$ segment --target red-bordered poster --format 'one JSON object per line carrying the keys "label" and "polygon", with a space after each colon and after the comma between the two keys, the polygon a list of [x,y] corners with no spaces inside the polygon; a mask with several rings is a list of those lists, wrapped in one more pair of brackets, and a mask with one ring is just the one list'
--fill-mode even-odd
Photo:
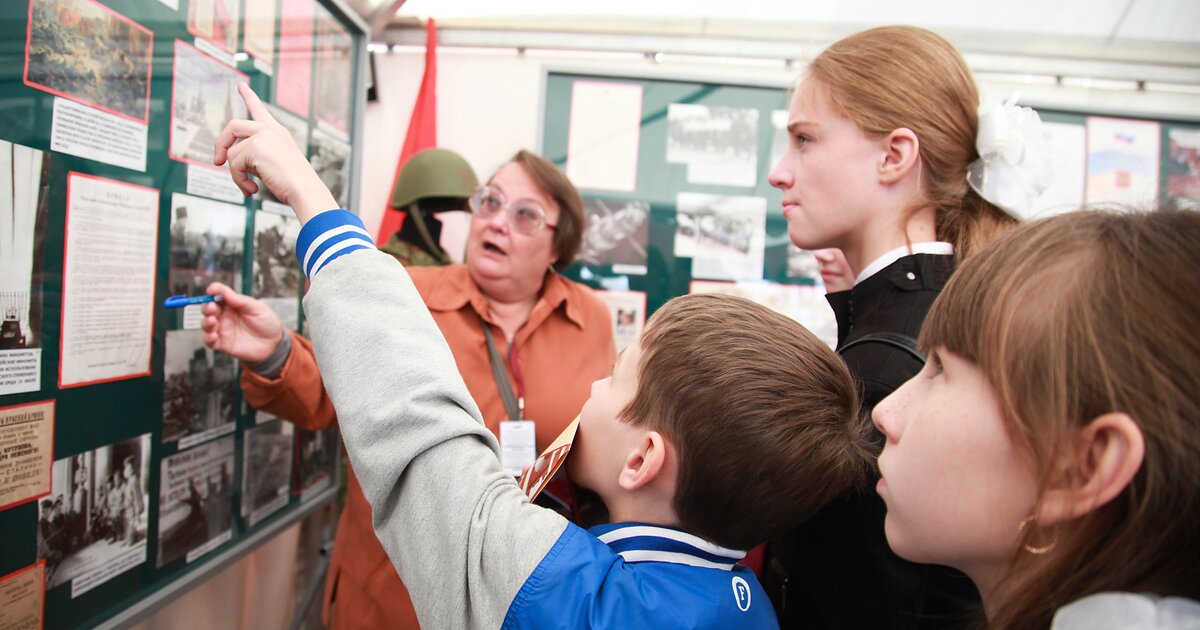
{"label": "red-bordered poster", "polygon": [[145,125],[149,117],[149,97],[153,51],[153,32],[94,0],[30,0],[25,57],[24,84]]}
{"label": "red-bordered poster", "polygon": [[239,32],[240,0],[190,0],[189,4],[187,28],[189,32],[212,43],[223,50],[233,54],[237,49]]}
{"label": "red-bordered poster", "polygon": [[0,451],[3,455],[0,461],[0,512],[48,495],[51,490],[51,467],[53,460],[53,448],[55,403],[52,399],[0,408]]}
{"label": "red-bordered poster", "polygon": [[316,88],[314,96],[315,115],[318,120],[345,134],[349,134],[351,114],[353,67],[352,63],[353,41],[347,30],[340,25],[328,11],[322,8],[318,12],[316,23]]}
{"label": "red-bordered poster", "polygon": [[59,373],[59,388],[66,388],[150,375],[158,239],[159,191],[152,188],[70,171],[67,180],[66,230],[64,251]]}
{"label": "red-bordered poster", "polygon": [[45,583],[45,561],[39,561],[0,578],[0,628],[22,630],[42,629],[44,625]]}
{"label": "red-bordered poster", "polygon": [[274,63],[277,8],[277,0],[246,0],[243,48],[248,54],[269,65]]}
{"label": "red-bordered poster", "polygon": [[275,103],[305,118],[309,117],[312,76],[315,5],[313,0],[282,0],[281,11],[279,57],[275,79]]}
{"label": "red-bordered poster", "polygon": [[169,155],[173,159],[214,169],[214,145],[217,135],[231,119],[246,118],[245,106],[236,88],[238,83],[249,82],[246,75],[222,63],[191,45],[177,40],[175,46]]}

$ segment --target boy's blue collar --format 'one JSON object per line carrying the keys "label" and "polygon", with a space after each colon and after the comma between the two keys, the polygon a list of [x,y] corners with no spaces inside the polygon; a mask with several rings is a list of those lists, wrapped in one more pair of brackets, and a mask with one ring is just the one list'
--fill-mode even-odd
{"label": "boy's blue collar", "polygon": [[732,570],[736,562],[745,557],[745,552],[721,547],[679,529],[640,523],[617,523],[592,527],[589,531],[621,556],[627,563],[644,562],[662,562],[717,569]]}

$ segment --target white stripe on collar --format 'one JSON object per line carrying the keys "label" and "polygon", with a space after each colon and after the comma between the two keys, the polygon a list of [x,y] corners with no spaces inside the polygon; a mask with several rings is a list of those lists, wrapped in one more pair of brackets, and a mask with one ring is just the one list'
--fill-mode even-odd
{"label": "white stripe on collar", "polygon": [[662,562],[714,569],[731,570],[735,567],[736,562],[722,563],[715,562],[685,553],[650,550],[626,550],[618,553],[627,562]]}
{"label": "white stripe on collar", "polygon": [[885,253],[866,266],[855,279],[855,285],[864,281],[904,256],[917,254],[953,255],[953,244],[947,242],[935,241],[931,242],[914,243],[910,246],[902,246]]}
{"label": "white stripe on collar", "polygon": [[746,556],[744,551],[727,548],[717,545],[691,534],[677,530],[644,525],[636,525],[627,527],[620,527],[599,536],[599,540],[607,544],[617,541],[640,536],[663,538],[687,544],[700,550],[711,554],[730,558],[736,561]]}

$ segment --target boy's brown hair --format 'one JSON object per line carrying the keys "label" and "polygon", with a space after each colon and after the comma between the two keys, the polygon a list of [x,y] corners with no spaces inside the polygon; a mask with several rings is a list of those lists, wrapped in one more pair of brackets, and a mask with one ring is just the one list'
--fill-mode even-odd
{"label": "boy's brown hair", "polygon": [[868,423],[859,421],[858,394],[845,363],[821,341],[795,321],[748,300],[725,295],[699,294],[674,298],[654,314],[641,338],[642,350],[636,397],[621,413],[622,421],[660,431],[675,446],[680,463],[673,507],[683,529],[723,546],[746,549],[794,527],[864,478],[871,462],[865,439]]}

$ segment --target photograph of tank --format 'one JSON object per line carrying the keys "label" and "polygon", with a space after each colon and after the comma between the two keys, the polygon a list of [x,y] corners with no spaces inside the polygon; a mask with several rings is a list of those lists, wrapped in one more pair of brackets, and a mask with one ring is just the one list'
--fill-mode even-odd
{"label": "photograph of tank", "polygon": [[39,502],[37,535],[38,558],[46,561],[46,588],[50,589],[71,581],[74,597],[146,561],[147,500],[150,454],[150,434],[135,438],[64,458],[53,463],[52,493]]}
{"label": "photograph of tank", "polygon": [[164,359],[163,442],[181,441],[180,448],[234,430],[236,407],[238,398],[237,361],[227,354],[214,351],[203,345],[203,332],[199,330],[167,331]]}
{"label": "photograph of tank", "polygon": [[582,246],[576,261],[583,264],[606,265],[616,265],[639,270],[644,274],[647,262],[647,250],[650,208],[649,204],[641,201],[589,198],[583,200],[586,224]]}
{"label": "photograph of tank", "polygon": [[30,12],[29,36],[25,64],[24,82],[28,85],[143,123],[149,120],[149,88],[153,51],[153,36],[152,32],[95,0],[33,0]]}
{"label": "photograph of tank", "polygon": [[241,206],[178,193],[172,195],[170,235],[170,249],[169,290],[171,294],[202,295],[210,282],[219,281],[240,291],[241,287],[244,241],[246,229],[246,209]]}
{"label": "photograph of tank", "polygon": [[189,562],[219,546],[232,537],[232,514],[233,474],[235,451],[234,437],[229,437],[206,443],[163,459],[161,467],[157,566],[161,567],[185,555]]}

